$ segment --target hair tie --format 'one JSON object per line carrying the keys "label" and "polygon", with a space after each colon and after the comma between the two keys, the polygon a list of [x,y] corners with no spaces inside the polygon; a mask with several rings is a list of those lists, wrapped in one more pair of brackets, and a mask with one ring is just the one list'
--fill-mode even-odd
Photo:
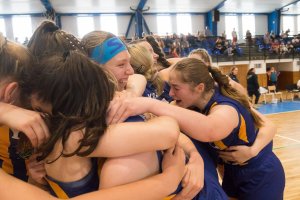
{"label": "hair tie", "polygon": [[45,27],[45,32],[54,32],[60,29],[58,26],[53,23],[46,24],[49,25]]}

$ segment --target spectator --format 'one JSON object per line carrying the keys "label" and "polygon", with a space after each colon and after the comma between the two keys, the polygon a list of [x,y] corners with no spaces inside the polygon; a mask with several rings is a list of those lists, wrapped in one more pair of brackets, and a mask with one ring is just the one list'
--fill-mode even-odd
{"label": "spectator", "polygon": [[251,46],[252,44],[252,35],[250,31],[248,30],[247,29],[246,36],[246,40],[247,44]]}
{"label": "spectator", "polygon": [[260,94],[259,89],[259,85],[257,75],[255,73],[255,68],[250,68],[247,74],[247,89],[249,97],[252,99],[252,96],[255,95],[255,104],[257,104],[259,100]]}
{"label": "spectator", "polygon": [[267,74],[268,82],[268,86],[276,85],[275,86],[277,89],[277,85],[278,77],[280,73],[279,71],[278,73],[274,67],[270,67],[272,68],[267,68]]}
{"label": "spectator", "polygon": [[238,67],[234,66],[231,70],[231,71],[229,75],[230,78],[234,81],[238,83],[239,83],[239,81],[237,77],[238,71]]}
{"label": "spectator", "polygon": [[237,41],[237,34],[235,30],[235,27],[232,32],[232,42],[234,45]]}

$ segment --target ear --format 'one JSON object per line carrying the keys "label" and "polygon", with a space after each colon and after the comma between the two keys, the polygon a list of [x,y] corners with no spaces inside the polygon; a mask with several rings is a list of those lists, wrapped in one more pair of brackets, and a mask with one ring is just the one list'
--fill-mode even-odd
{"label": "ear", "polygon": [[195,87],[195,91],[199,93],[200,93],[204,92],[205,88],[205,87],[204,83],[200,83]]}
{"label": "ear", "polygon": [[18,83],[16,82],[12,82],[7,85],[6,86],[4,89],[4,102],[9,103],[11,103],[15,101],[17,91],[18,87]]}

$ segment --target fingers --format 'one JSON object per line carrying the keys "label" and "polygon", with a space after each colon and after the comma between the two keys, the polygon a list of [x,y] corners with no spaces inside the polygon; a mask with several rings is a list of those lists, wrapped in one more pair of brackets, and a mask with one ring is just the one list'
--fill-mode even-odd
{"label": "fingers", "polygon": [[45,122],[39,113],[34,113],[33,117],[32,115],[31,117],[22,128],[21,131],[28,137],[31,142],[33,146],[33,147],[37,147],[43,143],[50,135],[49,130]]}
{"label": "fingers", "polygon": [[[175,153],[176,146],[172,147],[174,148],[170,148],[165,151],[164,150],[164,154],[171,154],[171,156],[174,152]],[[177,152],[178,152],[178,151],[177,150]]]}
{"label": "fingers", "polygon": [[27,125],[25,126],[24,126],[22,131],[28,138],[30,140],[33,147],[38,147],[38,138],[36,134],[32,128],[31,126]]}
{"label": "fingers", "polygon": [[[182,182],[182,187],[186,188],[185,187],[187,186],[190,179],[191,171],[190,170],[186,170],[185,176],[183,177]],[[184,191],[183,194],[186,194]]]}
{"label": "fingers", "polygon": [[185,199],[191,199],[196,196],[201,189],[198,183],[196,182],[199,180],[193,180],[193,177],[191,177],[191,171],[189,170],[187,170],[187,172],[182,181],[182,184],[183,188],[181,192],[180,191],[180,196],[181,196]]}
{"label": "fingers", "polygon": [[121,105],[121,103],[119,99],[119,97],[114,97],[114,98],[110,103],[107,114],[107,122],[108,124],[112,124],[113,122],[114,119],[115,121],[114,117],[116,114],[118,110]]}
{"label": "fingers", "polygon": [[[183,160],[186,160],[184,159],[185,155],[184,151],[180,146],[176,145],[174,151],[173,152],[174,156],[181,156],[179,157]],[[172,151],[172,148],[171,149]]]}
{"label": "fingers", "polygon": [[37,139],[37,147],[39,147],[46,139],[46,134],[40,123],[36,123],[32,125],[32,129],[35,134],[35,135]]}
{"label": "fingers", "polygon": [[126,99],[125,95],[119,95],[115,97],[111,103],[108,110],[107,123],[110,124],[114,124],[119,123],[125,121],[128,117],[126,110],[127,112],[127,106]]}

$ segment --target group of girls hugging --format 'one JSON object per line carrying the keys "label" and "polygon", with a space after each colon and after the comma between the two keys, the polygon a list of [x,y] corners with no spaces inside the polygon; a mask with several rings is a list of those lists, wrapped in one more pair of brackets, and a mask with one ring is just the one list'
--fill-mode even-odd
{"label": "group of girls hugging", "polygon": [[210,57],[204,49],[195,50],[186,58],[166,60],[154,37],[150,36],[126,44],[113,34],[103,31],[92,31],[79,40],[71,34],[62,30],[51,21],[44,21],[35,31],[26,47],[11,41],[0,35],[0,190],[0,199],[46,200],[51,199],[97,200],[101,199],[110,200],[169,200],[223,200],[227,199],[258,200],[267,199],[278,200],[283,199],[285,181],[284,170],[279,160],[272,151],[272,140],[277,131],[272,122],[253,108],[243,87],[213,67]]}

